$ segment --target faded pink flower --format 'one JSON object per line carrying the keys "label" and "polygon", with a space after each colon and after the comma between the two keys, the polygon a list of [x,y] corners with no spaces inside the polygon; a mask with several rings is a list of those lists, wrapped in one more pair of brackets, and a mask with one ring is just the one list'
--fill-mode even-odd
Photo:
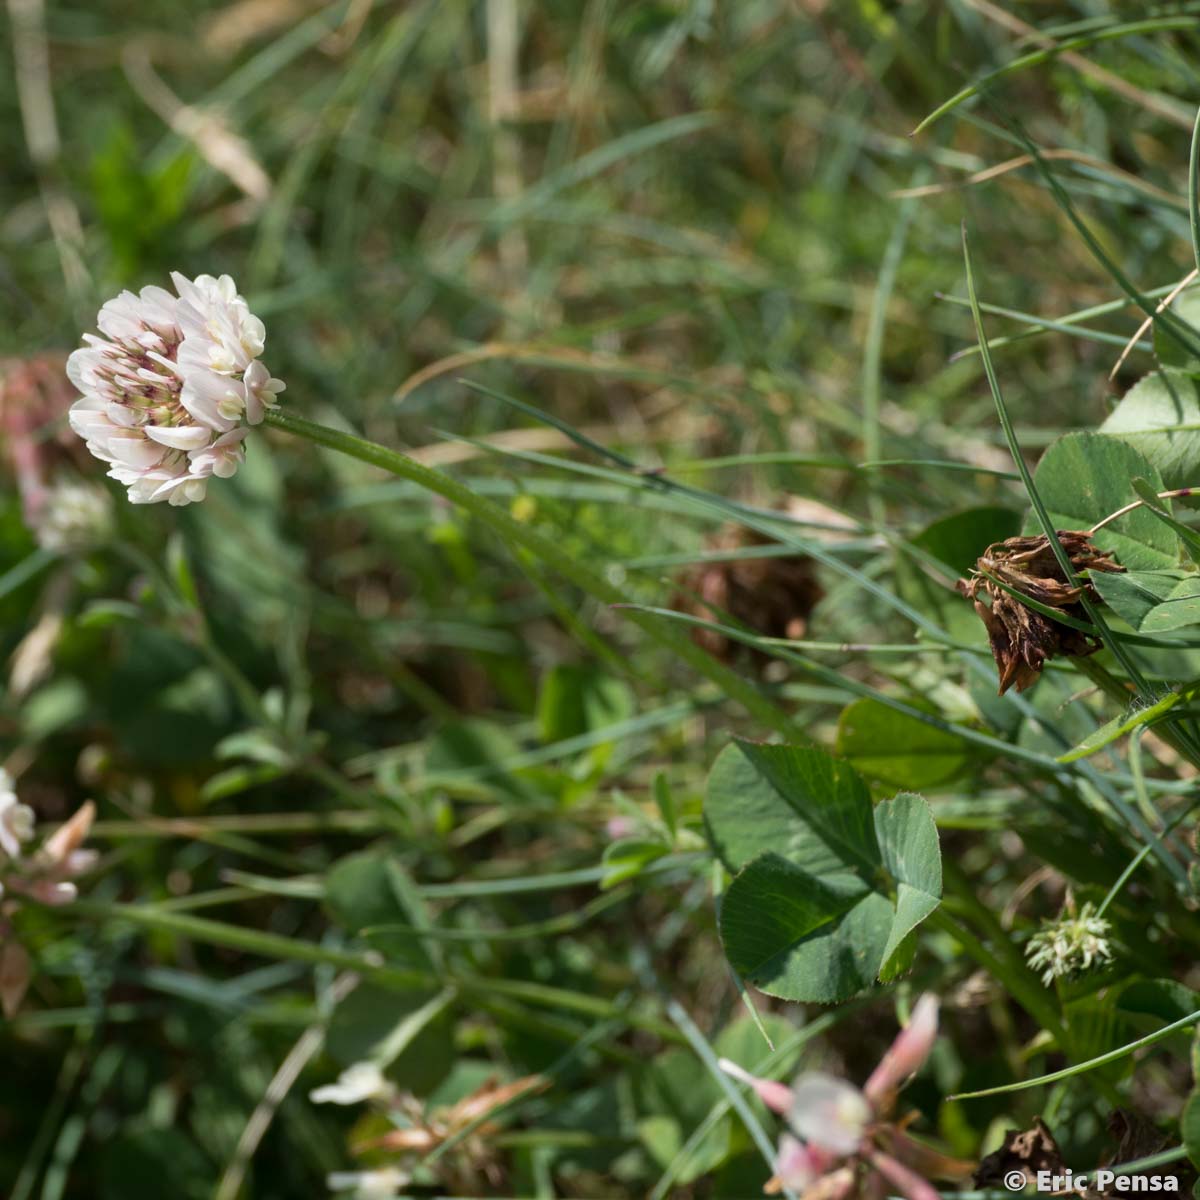
{"label": "faded pink flower", "polygon": [[765,1105],[787,1118],[788,1130],[780,1139],[775,1176],[767,1190],[784,1187],[799,1194],[803,1200],[873,1200],[895,1190],[908,1200],[938,1200],[938,1194],[924,1176],[955,1179],[968,1175],[972,1165],[955,1161],[915,1141],[890,1121],[899,1090],[925,1062],[937,1038],[938,1004],[936,997],[926,994],[917,1002],[908,1025],[901,1031],[861,1090],[846,1081],[822,1072],[804,1072],[791,1088],[777,1082],[755,1077],[724,1058],[719,1063],[726,1072],[751,1085]]}

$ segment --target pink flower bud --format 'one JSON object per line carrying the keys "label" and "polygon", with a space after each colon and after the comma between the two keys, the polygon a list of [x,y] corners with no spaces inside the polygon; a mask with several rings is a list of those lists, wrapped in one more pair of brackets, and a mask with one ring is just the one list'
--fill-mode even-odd
{"label": "pink flower bud", "polygon": [[726,1058],[720,1058],[717,1063],[723,1071],[736,1079],[753,1087],[758,1096],[767,1107],[780,1114],[786,1114],[792,1106],[792,1090],[782,1083],[754,1076],[737,1064]]}
{"label": "pink flower bud", "polygon": [[95,804],[89,800],[84,803],[69,820],[63,823],[45,842],[38,857],[47,863],[60,864],[66,863],[85,841],[95,816]]}
{"label": "pink flower bud", "polygon": [[925,994],[918,1001],[913,1010],[909,1023],[899,1034],[869,1078],[862,1092],[878,1113],[886,1113],[890,1108],[898,1091],[925,1062],[936,1039],[938,1027],[938,1001],[935,995]]}

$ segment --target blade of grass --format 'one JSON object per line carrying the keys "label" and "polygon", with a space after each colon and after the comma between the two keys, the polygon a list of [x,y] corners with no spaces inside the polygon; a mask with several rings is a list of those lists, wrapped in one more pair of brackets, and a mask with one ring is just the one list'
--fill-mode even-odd
{"label": "blade of grass", "polygon": [[[775,1172],[775,1150],[756,1116],[732,1079],[722,1070],[712,1049],[686,1011],[675,999],[667,1001],[667,1014],[686,1039],[691,1048],[725,1096],[731,1107],[737,1114],[770,1169]],[[796,1200],[795,1194],[784,1185],[780,1189],[782,1194]]]}
{"label": "blade of grass", "polygon": [[[479,496],[449,476],[425,467],[397,452],[295,415],[276,411],[267,414],[268,424],[397,475],[441,496],[469,512],[511,545],[519,546],[535,555],[599,602],[614,604],[625,600],[617,588],[565,552],[560,546],[519,522],[497,506]],[[735,672],[715,660],[687,638],[672,636],[664,640],[652,621],[634,617],[635,623],[687,664],[713,682],[765,725],[792,738],[798,733],[791,718]]]}
{"label": "blade of grass", "polygon": [[[1055,527],[1033,481],[1032,475],[1026,463],[1010,419],[987,343],[977,296],[965,220],[962,227],[962,241],[968,293],[985,372],[1003,431],[1015,464],[1040,525],[1065,579],[1073,585],[1080,586],[1075,572],[1065,551],[1059,541]],[[1081,588],[1081,604],[1101,638],[1114,654],[1144,698],[1149,694],[1148,686],[1137,667],[1111,633],[1102,615]]]}
{"label": "blade of grass", "polygon": [[[876,460],[882,457],[882,432],[880,420],[883,344],[886,329],[887,311],[915,210],[915,201],[911,198],[902,201],[882,258],[872,300],[865,341],[861,381],[862,393],[862,443],[864,459]],[[868,496],[869,511],[875,524],[883,524],[885,502],[873,485]],[[925,181],[927,169],[922,164],[913,177],[914,184]]]}
{"label": "blade of grass", "polygon": [[1038,65],[1056,56],[1101,42],[1153,32],[1172,30],[1195,30],[1195,17],[1168,16],[1121,24],[1094,31],[1027,53],[989,72],[951,97],[923,119],[911,132],[914,137],[967,100],[981,93],[997,80],[1028,67]]}
{"label": "blade of grass", "polygon": [[1161,1042],[1173,1034],[1200,1024],[1200,1009],[1140,1039],[1076,1065],[1031,1079],[985,1089],[948,1096],[946,1100],[957,1101],[1009,1093],[1049,1084],[1064,1079],[1076,1077],[1094,1069],[1125,1058],[1139,1050]]}
{"label": "blade of grass", "polygon": [[1200,109],[1198,109],[1193,131],[1189,155],[1188,196],[1188,209],[1194,260],[1200,270]]}
{"label": "blade of grass", "polygon": [[1188,354],[1200,357],[1200,333],[1192,328],[1169,309],[1160,312],[1150,299],[1136,288],[1081,218],[1072,202],[1038,148],[1022,130],[1016,129],[1015,133],[1027,150],[1032,155],[1040,173],[1050,188],[1052,196],[1078,232],[1092,254],[1126,295],[1168,336]]}

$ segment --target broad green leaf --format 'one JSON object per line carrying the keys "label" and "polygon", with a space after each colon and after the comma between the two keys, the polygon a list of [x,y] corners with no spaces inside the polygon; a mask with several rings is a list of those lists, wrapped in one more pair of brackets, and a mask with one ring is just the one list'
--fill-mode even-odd
{"label": "broad green leaf", "polygon": [[[1134,476],[1144,477],[1157,492],[1163,490],[1160,473],[1136,449],[1117,438],[1079,431],[1057,439],[1045,452],[1034,473],[1034,482],[1056,529],[1088,529],[1137,498],[1130,483]],[[1178,560],[1177,538],[1152,515],[1139,507],[1098,532],[1094,540],[1102,549],[1114,551],[1120,563],[1131,569],[1161,569],[1174,567]],[[1041,533],[1035,517],[1026,521],[1027,532]]]}
{"label": "broad green leaf", "polygon": [[[638,1107],[648,1114],[637,1122],[637,1132],[644,1148],[661,1168],[671,1164],[683,1147],[686,1134],[700,1124],[721,1097],[718,1087],[703,1064],[689,1049],[675,1048],[655,1056],[648,1064],[637,1081],[636,1092]],[[727,1114],[714,1127],[702,1143],[694,1147],[683,1163],[677,1164],[677,1183],[689,1182],[714,1171],[729,1155],[733,1121]]]}
{"label": "broad green leaf", "polygon": [[917,949],[917,933],[914,928],[900,941],[892,952],[886,955],[879,971],[879,981],[885,984],[893,982],[911,969]]}
{"label": "broad green leaf", "polygon": [[1155,704],[1114,718],[1092,732],[1070,751],[1059,757],[1058,761],[1068,763],[1082,759],[1101,750],[1140,726],[1154,721],[1169,712],[1184,696],[1179,692],[1172,692]]}
{"label": "broad green leaf", "polygon": [[805,827],[808,840],[817,842],[846,868],[863,872],[868,876],[876,871],[880,862],[880,852],[875,832],[869,795],[862,780],[852,768],[821,750],[778,744],[760,743],[739,739],[737,743],[754,767],[793,808]]}
{"label": "broad green leaf", "polygon": [[1137,632],[1147,634],[1166,632],[1200,623],[1200,575],[1176,570],[1132,571],[1122,573],[1094,572],[1091,579],[1098,593],[1108,606]]}
{"label": "broad green leaf", "polygon": [[839,719],[836,746],[838,755],[846,759],[867,778],[896,787],[911,789],[927,788],[946,782],[961,773],[969,761],[969,747],[961,738],[867,697],[857,700],[844,709]]}
{"label": "broad green leaf", "polygon": [[[850,869],[857,863],[872,874],[882,864],[872,824],[870,792],[854,770],[821,750],[786,746],[766,747],[738,741],[721,752],[708,775],[704,812],[708,835],[715,852],[730,870],[736,872],[763,853],[774,852],[817,876]],[[785,788],[779,788],[764,767],[767,762],[775,764],[777,777],[781,774],[781,760],[791,758],[790,780]],[[845,841],[855,848],[848,856],[839,847]],[[834,846],[825,834],[832,825]],[[771,757],[754,751],[775,750]]]}
{"label": "broad green leaf", "polygon": [[911,538],[911,542],[960,574],[968,575],[976,560],[989,544],[1003,540],[1018,533],[1020,528],[1020,514],[1012,509],[995,506],[979,506],[962,510],[937,519]]}
{"label": "broad green leaf", "polygon": [[[1131,388],[1100,427],[1099,433],[1117,438],[1135,448],[1156,468],[1167,488],[1185,487],[1197,482],[1197,474],[1200,470],[1200,392],[1195,381],[1179,370],[1156,371],[1144,377]],[[1170,339],[1165,338],[1181,354],[1186,353]]]}
{"label": "broad green leaf", "polygon": [[843,1000],[876,982],[895,913],[888,898],[863,886],[857,897],[834,893],[815,878],[779,855],[767,854],[752,863],[736,877],[723,897],[720,920],[721,936],[730,963],[743,978],[769,994],[790,1000],[829,1003]]}
{"label": "broad green leaf", "polygon": [[1139,498],[1143,500],[1145,509],[1178,535],[1191,560],[1200,565],[1200,532],[1172,516],[1155,490],[1146,480],[1136,477],[1131,481],[1133,487]]}
{"label": "broad green leaf", "polygon": [[705,806],[710,838],[727,865],[744,865],[724,895],[720,918],[721,935],[730,964],[744,980],[775,996],[797,1001],[834,1002],[875,983],[882,970],[892,977],[912,952],[906,936],[941,902],[941,871],[937,832],[930,810],[920,797],[905,793],[872,809],[865,785],[853,769],[818,750],[738,742],[722,754],[713,769]]}
{"label": "broad green leaf", "polygon": [[[636,1125],[638,1138],[643,1148],[660,1169],[672,1163],[683,1148],[683,1132],[679,1121],[663,1115],[652,1115],[639,1120]],[[685,1185],[694,1179],[709,1172],[724,1158],[728,1147],[728,1120],[721,1122],[712,1141],[719,1144],[719,1153],[700,1153],[712,1148],[708,1141],[680,1167],[677,1173],[677,1180]]]}
{"label": "broad green leaf", "polygon": [[907,935],[937,908],[942,894],[942,876],[940,850],[936,826],[930,808],[924,799],[911,793],[900,793],[894,799],[882,802],[875,808],[875,823],[886,867],[896,886],[895,914],[878,973],[886,971],[893,956],[899,952]]}
{"label": "broad green leaf", "polygon": [[[1155,355],[1162,367],[1177,369],[1188,374],[1200,374],[1200,361],[1174,338],[1168,335],[1159,320],[1155,320],[1153,335]],[[1200,332],[1200,290],[1187,289],[1170,304],[1170,312],[1195,329]]]}
{"label": "broad green leaf", "polygon": [[[728,1112],[709,1124],[714,1107],[726,1099],[710,1071],[691,1049],[676,1048],[654,1055],[635,1079],[635,1103],[641,1116],[636,1125],[639,1141],[661,1169],[670,1166],[676,1186],[711,1175],[732,1155],[745,1148],[735,1134],[741,1124]],[[729,1023],[713,1041],[712,1052],[754,1073],[760,1070],[770,1054],[764,1035],[780,1046],[795,1032],[795,1026],[779,1015],[766,1013],[758,1023],[748,1017]],[[781,1056],[772,1054],[773,1077],[788,1077],[802,1053],[798,1047]],[[706,1134],[692,1145],[682,1160],[677,1159],[688,1136],[704,1125]],[[765,1107],[752,1092],[745,1099],[755,1112],[765,1116]]]}

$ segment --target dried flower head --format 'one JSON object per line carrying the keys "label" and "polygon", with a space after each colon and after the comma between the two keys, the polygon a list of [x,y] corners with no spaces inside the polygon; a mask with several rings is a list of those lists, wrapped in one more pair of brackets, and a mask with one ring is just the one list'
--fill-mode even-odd
{"label": "dried flower head", "polygon": [[202,499],[210,476],[230,477],[243,460],[247,425],[259,424],[284,387],[259,360],[265,345],[265,327],[251,312],[229,276],[200,276],[193,280],[172,272],[178,296],[158,287],[146,287],[138,294],[126,291],[103,305],[96,321],[103,337],[84,335],[85,346],[70,355],[67,374],[83,395],[72,407],[69,421],[93,455],[110,464],[109,475],[126,485],[133,503],[167,502],[179,505]]}
{"label": "dried flower head", "polygon": [[[764,636],[797,639],[805,637],[810,616],[824,594],[811,559],[801,554],[754,556],[753,550],[777,545],[770,538],[741,526],[724,530],[706,543],[708,552],[751,550],[751,556],[700,564],[680,579],[682,593],[675,603],[685,611],[711,621],[730,619]],[[697,626],[691,633],[694,641],[716,657],[729,660],[734,648],[729,638],[717,630]]]}
{"label": "dried flower head", "polygon": [[1042,971],[1042,982],[1048,986],[1057,978],[1071,979],[1112,961],[1113,953],[1109,940],[1111,929],[1109,922],[1097,914],[1094,904],[1087,902],[1076,913],[1073,903],[1054,921],[1044,923],[1041,929],[1031,937],[1025,948],[1027,962],[1031,968]]}
{"label": "dried flower head", "polygon": [[[1057,655],[1082,658],[1100,649],[1100,642],[1083,632],[1035,610],[998,585],[996,579],[1025,596],[1079,620],[1087,616],[1080,602],[1084,596],[1098,603],[1098,595],[1087,580],[1077,586],[1068,582],[1046,535],[1010,538],[990,546],[978,560],[971,580],[959,579],[956,589],[971,601],[987,630],[993,656],[999,670],[999,692],[1002,696],[1012,685],[1020,693],[1036,682],[1046,661]],[[1097,550],[1088,531],[1057,531],[1057,538],[1074,571],[1124,572],[1111,553]]]}

